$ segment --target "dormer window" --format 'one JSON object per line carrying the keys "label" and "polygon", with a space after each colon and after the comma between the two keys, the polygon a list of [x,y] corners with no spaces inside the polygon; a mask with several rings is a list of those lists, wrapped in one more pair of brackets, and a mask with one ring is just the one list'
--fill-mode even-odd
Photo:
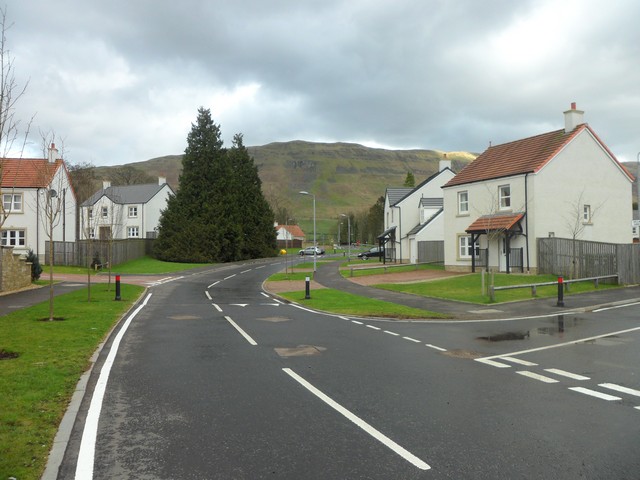
{"label": "dormer window", "polygon": [[510,185],[503,185],[499,187],[499,206],[500,210],[511,210],[511,196]]}

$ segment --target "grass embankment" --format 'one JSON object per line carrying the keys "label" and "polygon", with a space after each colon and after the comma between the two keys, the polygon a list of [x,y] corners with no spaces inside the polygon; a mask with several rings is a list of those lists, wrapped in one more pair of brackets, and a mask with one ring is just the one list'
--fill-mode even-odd
{"label": "grass embankment", "polygon": [[60,422],[79,379],[89,366],[89,359],[110,330],[139,297],[145,288],[124,284],[121,290],[122,301],[115,301],[113,292],[95,286],[92,290],[92,301],[88,304],[86,288],[55,297],[55,317],[63,320],[48,322],[48,301],[0,317],[0,351],[18,356],[0,360],[0,479],[12,477],[22,480],[40,478]]}
{"label": "grass embankment", "polygon": [[[204,263],[189,263],[189,264],[174,262],[166,262],[154,259],[148,256],[119,264],[112,267],[112,273],[125,274],[159,274],[172,273],[205,266],[213,265]],[[63,274],[87,274],[87,269],[93,275],[97,273],[107,274],[108,270],[104,269],[96,271],[85,267],[73,266],[53,266],[54,273]],[[49,272],[49,266],[43,265],[43,271],[41,275],[41,279],[47,279]]]}

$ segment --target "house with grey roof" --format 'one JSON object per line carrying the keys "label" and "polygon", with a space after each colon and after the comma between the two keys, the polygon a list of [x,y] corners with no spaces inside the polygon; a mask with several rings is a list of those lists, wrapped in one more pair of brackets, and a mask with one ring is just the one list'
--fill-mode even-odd
{"label": "house with grey roof", "polygon": [[415,187],[387,188],[385,196],[384,219],[385,230],[379,238],[380,243],[385,246],[385,258],[393,260],[414,263],[427,261],[429,255],[427,251],[428,245],[442,244],[444,240],[443,195],[442,186],[454,178],[455,174],[451,169],[451,161],[444,160],[440,162],[439,171],[432,175]]}
{"label": "house with grey roof", "polygon": [[81,232],[80,239],[96,239],[100,240],[115,239],[142,239],[155,238],[162,210],[166,208],[169,197],[174,194],[165,177],[160,177],[157,184],[113,186],[107,181],[103,182],[103,188],[81,204],[80,212]]}

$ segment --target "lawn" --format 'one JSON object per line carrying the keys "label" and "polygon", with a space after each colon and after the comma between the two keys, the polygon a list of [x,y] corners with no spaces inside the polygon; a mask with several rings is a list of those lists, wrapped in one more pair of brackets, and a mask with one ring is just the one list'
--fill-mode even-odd
{"label": "lawn", "polygon": [[[477,273],[433,281],[407,284],[382,284],[374,285],[378,288],[430,297],[484,304],[491,303],[488,295],[482,295],[482,278],[480,273]],[[518,285],[549,282],[557,282],[557,277],[553,275],[533,275],[495,274],[494,286]],[[531,299],[531,288],[520,288],[495,292],[496,303]],[[580,293],[595,290],[592,282],[581,282],[570,285],[570,293],[564,294]],[[552,297],[557,296],[557,284],[552,286],[538,287],[536,297]],[[601,283],[599,288],[614,288],[618,285],[606,285]],[[488,286],[489,277],[485,276],[485,281]]]}
{"label": "lawn", "polygon": [[[340,272],[343,277],[356,277],[374,275],[378,275],[388,273],[395,273],[424,270],[444,270],[444,267],[440,265],[422,264],[414,265],[402,265],[390,264],[386,265],[375,263],[369,268],[362,268],[361,264],[371,263],[371,261],[360,261],[356,262],[347,262],[342,264],[340,268]],[[353,272],[351,272],[351,267],[355,265],[353,264],[361,266],[358,268],[353,268]]]}
{"label": "lawn", "polygon": [[298,304],[314,309],[344,315],[355,315],[367,317],[378,317],[404,319],[447,318],[447,316],[439,313],[404,306],[397,304],[351,294],[342,291],[331,289],[317,289],[312,292],[311,299],[305,299],[305,291],[286,292],[279,295]]}
{"label": "lawn", "polygon": [[112,293],[103,288],[92,287],[92,301],[88,304],[86,288],[55,297],[55,317],[63,320],[50,322],[41,320],[48,318],[48,301],[0,317],[0,350],[4,357],[14,353],[17,357],[0,359],[0,480],[12,477],[22,480],[40,478],[60,422],[79,379],[89,366],[89,359],[98,346],[121,317],[139,297],[145,288],[124,284],[121,289],[122,301],[116,302]]}
{"label": "lawn", "polygon": [[[140,258],[119,264],[112,267],[112,273],[125,274],[160,274],[171,273],[205,266],[213,264],[199,263],[190,263],[166,262],[155,259],[149,256],[145,256]],[[61,274],[74,273],[87,274],[87,268],[74,266],[54,266],[54,272]],[[43,265],[43,272],[40,278],[48,278],[49,266]],[[95,274],[95,271],[90,269],[91,274]],[[106,273],[107,269],[100,272]]]}

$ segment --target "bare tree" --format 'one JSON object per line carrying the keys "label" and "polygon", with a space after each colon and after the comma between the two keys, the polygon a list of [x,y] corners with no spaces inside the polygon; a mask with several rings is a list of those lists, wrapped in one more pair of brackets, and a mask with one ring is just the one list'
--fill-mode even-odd
{"label": "bare tree", "polygon": [[594,218],[600,209],[604,204],[603,202],[596,205],[586,204],[584,198],[585,191],[583,189],[577,198],[573,201],[569,201],[566,213],[563,217],[565,221],[565,225],[572,241],[571,265],[570,278],[573,279],[578,275],[578,254],[577,243],[582,237],[586,227],[592,223]]}
{"label": "bare tree", "polygon": [[[22,158],[30,127],[33,117],[27,123],[23,133],[20,132],[20,122],[15,116],[16,104],[25,93],[28,83],[22,86],[18,85],[14,72],[14,60],[11,56],[8,48],[6,35],[11,26],[7,23],[6,8],[0,8],[0,201],[0,228],[3,226],[11,212],[11,208],[5,209],[4,200],[5,192],[12,195],[15,189],[13,180],[5,175],[5,161],[12,152],[15,159],[17,150],[17,158]],[[14,145],[20,140],[22,144],[17,147]]]}
{"label": "bare tree", "polygon": [[109,174],[113,185],[135,185],[152,183],[158,179],[155,178],[143,171],[130,165],[124,165],[113,169]]}

